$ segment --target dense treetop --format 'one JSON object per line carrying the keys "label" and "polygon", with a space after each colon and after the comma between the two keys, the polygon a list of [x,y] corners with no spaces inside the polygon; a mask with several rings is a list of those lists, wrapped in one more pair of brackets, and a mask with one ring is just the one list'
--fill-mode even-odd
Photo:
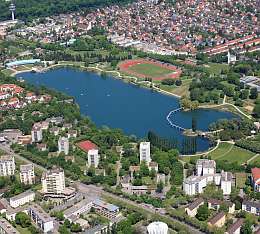
{"label": "dense treetop", "polygon": [[[90,9],[102,7],[107,6],[113,4],[123,4],[133,2],[133,0],[15,0],[16,8],[16,14],[17,18],[26,21],[30,20],[34,18],[43,17],[64,13],[70,12]],[[9,9],[10,2],[7,2],[3,0],[0,0],[0,20],[6,20],[11,18],[11,15]]]}

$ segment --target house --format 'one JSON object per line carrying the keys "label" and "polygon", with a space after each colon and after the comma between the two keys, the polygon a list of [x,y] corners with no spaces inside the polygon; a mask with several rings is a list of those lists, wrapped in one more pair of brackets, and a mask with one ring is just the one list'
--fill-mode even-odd
{"label": "house", "polygon": [[213,209],[218,211],[220,207],[222,204],[226,204],[228,208],[228,213],[233,214],[235,211],[235,204],[231,202],[225,202],[220,200],[214,199],[209,199],[208,202],[208,207],[209,209]]}
{"label": "house", "polygon": [[252,185],[254,189],[255,192],[260,192],[260,168],[252,168],[251,171],[252,176],[251,177]]}
{"label": "house", "polygon": [[35,197],[35,193],[32,191],[27,191],[25,192],[24,192],[11,198],[10,199],[10,205],[12,208],[16,208],[22,206],[27,203],[29,203],[33,201],[34,201]]}
{"label": "house", "polygon": [[36,145],[36,146],[39,151],[43,151],[42,152],[47,150],[47,144],[43,143],[40,143]]}
{"label": "house", "polygon": [[77,130],[69,130],[67,134],[67,137],[70,138],[76,138],[77,136]]}
{"label": "house", "polygon": [[241,218],[237,220],[227,229],[228,230],[224,233],[227,234],[240,234],[240,231],[242,226],[244,222],[244,219]]}
{"label": "house", "polygon": [[220,206],[223,202],[219,200],[215,199],[209,199],[208,202],[208,208],[211,209],[217,210],[221,207]]}
{"label": "house", "polygon": [[188,215],[188,216],[193,217],[195,217],[197,213],[198,208],[202,205],[204,204],[204,200],[202,198],[198,198],[187,207],[186,206],[185,210]]}
{"label": "house", "polygon": [[224,212],[219,212],[221,213],[218,213],[214,216],[208,221],[208,225],[211,227],[216,227],[220,228],[220,227],[224,226],[224,225],[226,221],[226,216]]}
{"label": "house", "polygon": [[6,219],[2,218],[0,218],[0,233],[3,234],[18,234],[21,233],[17,231]]}
{"label": "house", "polygon": [[155,170],[155,172],[158,172],[158,163],[152,161],[152,163],[151,161],[148,165],[149,170],[152,171],[150,170]]}
{"label": "house", "polygon": [[244,200],[242,204],[242,210],[258,216],[260,216],[260,201],[256,200],[258,201],[254,201]]}

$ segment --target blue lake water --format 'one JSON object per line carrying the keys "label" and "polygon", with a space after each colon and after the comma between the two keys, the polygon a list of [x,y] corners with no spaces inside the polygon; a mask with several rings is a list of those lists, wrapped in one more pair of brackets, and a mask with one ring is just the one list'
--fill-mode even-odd
{"label": "blue lake water", "polygon": [[[146,137],[149,130],[151,130],[163,137],[170,138],[176,138],[180,143],[184,138],[181,132],[171,127],[167,122],[166,117],[170,111],[179,107],[179,103],[177,98],[169,96],[147,89],[136,86],[111,77],[102,78],[99,74],[91,72],[82,71],[70,68],[58,68],[60,69],[51,70],[45,73],[24,73],[17,75],[26,81],[37,86],[41,85],[61,91],[75,98],[81,109],[81,113],[90,117],[93,122],[98,126],[107,126],[113,128],[119,128],[129,135],[135,135],[140,138]],[[197,128],[201,130],[207,130],[209,124],[223,118],[229,119],[237,117],[229,112],[199,109],[191,112],[179,112],[170,117],[174,123],[186,128],[191,128],[192,116],[196,117],[197,123]],[[197,138],[197,147],[198,151],[203,151],[208,149],[210,144],[208,140],[203,138]]]}

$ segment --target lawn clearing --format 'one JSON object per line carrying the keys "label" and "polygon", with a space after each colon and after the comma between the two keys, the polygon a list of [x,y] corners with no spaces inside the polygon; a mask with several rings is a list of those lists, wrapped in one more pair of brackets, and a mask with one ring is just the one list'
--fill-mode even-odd
{"label": "lawn clearing", "polygon": [[220,74],[222,70],[228,70],[228,66],[227,64],[213,63],[209,63],[209,65],[208,63],[206,67],[205,65],[206,70],[208,70],[212,75],[212,73],[216,74]]}
{"label": "lawn clearing", "polygon": [[252,164],[250,165],[255,164],[259,164],[260,166],[260,153],[258,156],[249,162],[249,164]]}
{"label": "lawn clearing", "polygon": [[256,154],[252,152],[238,147],[228,143],[221,143],[217,149],[208,155],[214,160],[225,160],[229,162],[229,163],[236,162],[240,165],[240,164],[244,164],[246,162],[252,157]]}
{"label": "lawn clearing", "polygon": [[247,178],[247,174],[245,173],[236,173],[235,175],[236,187],[239,188],[244,188],[245,186],[245,185]]}
{"label": "lawn clearing", "polygon": [[212,152],[209,154],[207,155],[209,156],[214,160],[219,159],[217,158],[223,157],[226,153],[232,149],[233,145],[228,143],[220,143],[217,149]]}

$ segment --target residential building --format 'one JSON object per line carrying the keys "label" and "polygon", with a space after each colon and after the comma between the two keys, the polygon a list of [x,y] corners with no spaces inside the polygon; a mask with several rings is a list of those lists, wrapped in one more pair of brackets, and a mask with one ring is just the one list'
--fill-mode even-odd
{"label": "residential building", "polygon": [[206,187],[207,183],[207,177],[203,176],[190,176],[185,179],[183,183],[183,189],[185,193],[186,194],[191,196],[196,194],[201,193],[203,192],[203,188]]}
{"label": "residential building", "polygon": [[72,222],[75,220],[73,219],[78,219],[82,213],[83,214],[89,212],[90,210],[93,206],[93,201],[94,199],[89,198],[85,198],[85,199],[75,204],[74,205],[63,212],[65,218]]}
{"label": "residential building", "polygon": [[58,194],[64,193],[65,189],[65,181],[64,170],[60,168],[56,167],[53,167],[53,168],[43,173],[42,176],[41,180],[42,182],[42,191],[43,193]]}
{"label": "residential building", "polygon": [[141,141],[139,150],[140,158],[140,164],[143,160],[144,161],[149,165],[150,161],[151,163],[150,148],[150,142],[142,142]]}
{"label": "residential building", "polygon": [[0,176],[9,176],[14,175],[15,171],[15,161],[13,156],[9,155],[4,155],[0,157]]}
{"label": "residential building", "polygon": [[60,137],[58,141],[58,153],[61,153],[62,152],[66,155],[70,154],[69,153],[69,142],[68,138],[62,137]]}
{"label": "residential building", "polygon": [[92,167],[97,168],[99,164],[99,158],[98,149],[92,149],[88,151],[88,167],[94,166]]}
{"label": "residential building", "polygon": [[222,171],[221,174],[221,188],[223,191],[223,195],[230,195],[232,186],[232,177],[233,177],[231,172],[226,172]]}
{"label": "residential building", "polygon": [[209,199],[208,202],[208,207],[209,209],[213,209],[218,211],[220,207],[222,204],[226,204],[228,208],[228,213],[233,214],[235,211],[235,204],[231,202],[227,201],[227,202],[216,199]]}
{"label": "residential building", "polygon": [[224,225],[226,221],[226,216],[224,212],[219,212],[221,213],[218,213],[214,216],[208,221],[208,225],[211,227],[216,227],[221,228],[223,225],[224,227]]}
{"label": "residential building", "polygon": [[251,171],[252,175],[251,177],[252,185],[254,189],[255,192],[260,192],[260,168],[252,168]]}
{"label": "residential building", "polygon": [[214,160],[202,159],[198,159],[196,165],[196,175],[199,176],[214,175],[216,172],[216,164]]}
{"label": "residential building", "polygon": [[34,166],[33,164],[28,164],[24,165],[20,165],[20,179],[21,183],[25,184],[25,185],[29,184],[33,184],[35,183],[35,179]]}
{"label": "residential building", "polygon": [[150,223],[147,227],[147,230],[148,234],[167,234],[168,232],[168,225],[166,223],[160,222],[154,222]]}
{"label": "residential building", "polygon": [[18,234],[21,233],[17,231],[6,219],[2,218],[0,218],[0,233],[3,234]]}
{"label": "residential building", "polygon": [[32,129],[31,133],[32,141],[33,142],[41,142],[43,137],[42,133],[42,129],[40,127],[36,126],[35,125]]}
{"label": "residential building", "polygon": [[119,213],[119,207],[116,206],[112,204],[107,203],[99,199],[97,199],[93,201],[93,207],[95,210],[95,212],[111,220],[117,217],[118,217]]}
{"label": "residential building", "polygon": [[49,216],[39,205],[35,204],[32,204],[28,209],[28,214],[31,218],[32,220],[36,225],[39,228],[45,233],[47,233],[53,231],[54,227],[54,219]]}
{"label": "residential building", "polygon": [[11,198],[10,199],[10,205],[12,208],[16,208],[22,206],[27,203],[29,203],[33,201],[34,201],[35,197],[35,193],[34,192],[29,190],[30,191],[26,191],[22,193]]}
{"label": "residential building", "polygon": [[185,209],[186,213],[191,217],[195,217],[197,213],[198,208],[202,205],[204,204],[204,202],[203,198],[198,198],[187,207]]}
{"label": "residential building", "polygon": [[229,227],[225,233],[226,234],[240,234],[241,232],[241,228],[244,222],[244,219],[240,218],[238,219],[230,226]]}
{"label": "residential building", "polygon": [[87,229],[84,233],[85,234],[105,234],[109,232],[109,226],[107,225],[98,225],[92,228]]}
{"label": "residential building", "polygon": [[260,201],[256,200],[258,201],[254,201],[244,200],[242,204],[242,210],[258,216],[260,216]]}
{"label": "residential building", "polygon": [[148,165],[149,170],[152,171],[150,170],[155,170],[156,174],[158,171],[158,163],[151,161]]}

